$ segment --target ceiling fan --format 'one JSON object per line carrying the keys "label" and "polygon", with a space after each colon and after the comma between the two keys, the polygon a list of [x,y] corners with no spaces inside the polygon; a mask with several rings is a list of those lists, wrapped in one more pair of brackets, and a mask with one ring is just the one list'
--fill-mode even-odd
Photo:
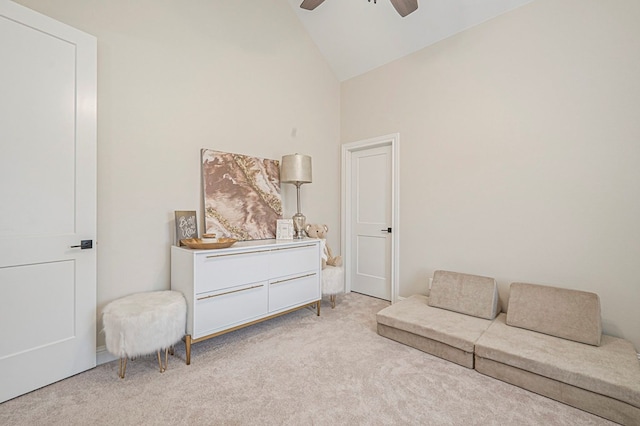
{"label": "ceiling fan", "polygon": [[[415,11],[418,7],[418,0],[390,0],[390,1],[398,13],[403,17],[404,17]],[[312,10],[325,1],[323,0],[303,0],[300,7],[307,10]]]}

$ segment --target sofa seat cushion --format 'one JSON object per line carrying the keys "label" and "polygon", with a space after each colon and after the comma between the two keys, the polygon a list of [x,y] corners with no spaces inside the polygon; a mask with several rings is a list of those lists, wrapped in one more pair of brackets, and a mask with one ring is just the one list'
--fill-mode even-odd
{"label": "sofa seat cushion", "polygon": [[607,396],[640,408],[640,365],[633,344],[623,339],[603,335],[599,347],[560,338],[516,327],[512,327],[506,324],[506,314],[500,314],[478,340],[475,349],[476,356],[494,361],[599,394]]}
{"label": "sofa seat cushion", "polygon": [[448,271],[439,270],[434,273],[428,304],[433,307],[444,309],[464,314],[491,320],[500,312],[497,284],[494,278]]}
{"label": "sofa seat cushion", "polygon": [[437,341],[470,353],[474,352],[474,344],[491,323],[490,320],[475,317],[428,306],[428,296],[414,295],[381,310],[377,315],[377,322],[384,325]]}
{"label": "sofa seat cushion", "polygon": [[518,283],[512,283],[510,287],[510,294],[506,321],[508,325],[519,327],[579,342],[598,346],[602,335],[600,302],[598,294],[582,291],[534,284]]}

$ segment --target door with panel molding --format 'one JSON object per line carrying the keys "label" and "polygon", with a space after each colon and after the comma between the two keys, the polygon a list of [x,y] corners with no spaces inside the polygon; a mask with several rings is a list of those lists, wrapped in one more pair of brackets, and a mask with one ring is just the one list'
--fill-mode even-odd
{"label": "door with panel molding", "polygon": [[7,400],[96,366],[96,105],[96,41],[94,37],[10,1],[0,0],[0,154],[0,383],[0,403]]}
{"label": "door with panel molding", "polygon": [[392,149],[390,145],[385,145],[351,152],[351,207],[350,228],[352,232],[350,236],[353,263],[350,268],[351,274],[350,280],[352,291],[391,301],[392,297],[391,286],[391,251],[392,171]]}

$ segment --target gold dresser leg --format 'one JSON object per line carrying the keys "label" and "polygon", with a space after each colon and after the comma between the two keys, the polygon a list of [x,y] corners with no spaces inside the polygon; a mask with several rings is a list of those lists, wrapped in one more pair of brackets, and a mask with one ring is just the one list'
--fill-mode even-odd
{"label": "gold dresser leg", "polygon": [[336,295],[334,294],[332,295],[330,295],[330,300],[332,308],[333,310],[335,307],[336,299]]}
{"label": "gold dresser leg", "polygon": [[187,335],[189,334],[185,335],[185,339],[186,359],[186,364],[189,365],[190,365],[191,357],[191,335]]}
{"label": "gold dresser leg", "polygon": [[317,316],[320,316],[321,304],[321,300],[322,299],[318,300],[316,306],[317,304]]}

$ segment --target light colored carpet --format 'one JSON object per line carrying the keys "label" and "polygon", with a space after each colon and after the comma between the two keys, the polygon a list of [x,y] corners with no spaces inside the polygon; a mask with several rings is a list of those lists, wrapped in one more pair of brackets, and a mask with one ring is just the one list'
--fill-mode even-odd
{"label": "light colored carpet", "polygon": [[5,425],[116,425],[192,424],[223,425],[348,425],[611,425],[608,421],[432,356],[377,335],[375,314],[389,303],[353,293],[339,297],[335,310],[324,300],[321,317],[309,308],[193,345],[191,366],[184,364],[184,345],[179,344],[166,372],[159,374],[156,357],[145,357],[129,362],[124,381],[117,376],[118,362],[112,362],[28,394],[0,404],[0,424]]}

